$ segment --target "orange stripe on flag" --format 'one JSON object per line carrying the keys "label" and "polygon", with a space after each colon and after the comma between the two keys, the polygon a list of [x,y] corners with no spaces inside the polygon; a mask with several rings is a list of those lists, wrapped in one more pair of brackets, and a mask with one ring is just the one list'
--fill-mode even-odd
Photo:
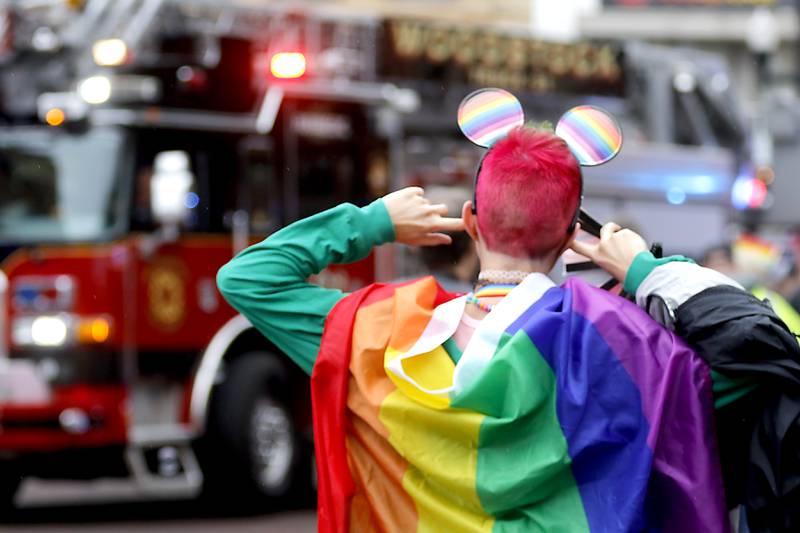
{"label": "orange stripe on flag", "polygon": [[[436,283],[433,277],[426,277],[414,283],[399,287],[395,290],[394,305],[394,320],[405,325],[402,329],[394,328],[388,346],[399,352],[404,352],[411,348],[422,334],[431,318],[437,291]],[[361,334],[360,330],[354,332],[354,338]]]}
{"label": "orange stripe on flag", "polygon": [[[318,527],[320,532],[337,533],[348,531],[416,531],[420,526],[417,504],[408,493],[407,481],[409,464],[392,446],[390,432],[380,419],[380,410],[387,397],[397,391],[384,369],[386,351],[391,340],[399,346],[411,347],[425,329],[435,306],[450,300],[457,296],[441,290],[431,277],[401,285],[372,285],[341,300],[328,316],[320,350],[312,375],[312,400],[314,412],[314,433],[319,479],[318,502]],[[395,328],[398,306],[405,308],[399,313],[406,319],[402,328]]]}
{"label": "orange stripe on flag", "polygon": [[393,449],[390,443],[364,422],[354,418],[347,439],[347,446],[352,476],[357,488],[351,503],[350,532],[387,531],[412,532],[417,530],[418,518],[415,503],[403,487],[403,479],[409,464]]}
{"label": "orange stripe on flag", "polygon": [[379,409],[385,398],[396,388],[384,371],[384,353],[389,340],[392,323],[393,299],[385,299],[359,309],[356,315],[350,365],[351,377],[348,387],[347,405],[349,422],[348,426],[347,447],[351,474],[357,488],[350,503],[350,532],[387,531],[416,531],[418,519],[414,502],[404,489],[402,482],[408,464],[392,447],[388,440],[389,434],[388,430],[379,419]]}

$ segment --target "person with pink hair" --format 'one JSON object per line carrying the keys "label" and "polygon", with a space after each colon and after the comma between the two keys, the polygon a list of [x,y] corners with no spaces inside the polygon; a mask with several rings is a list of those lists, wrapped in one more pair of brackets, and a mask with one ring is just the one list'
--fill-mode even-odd
{"label": "person with pink hair", "polygon": [[[218,272],[218,287],[228,302],[311,377],[319,489],[319,531],[643,531],[728,531],[730,527],[715,437],[713,408],[726,394],[709,370],[720,355],[716,342],[737,357],[743,345],[719,340],[720,324],[760,327],[764,336],[750,339],[745,351],[781,364],[786,376],[776,389],[786,390],[800,375],[797,344],[773,312],[723,275],[678,256],[655,258],[640,235],[609,222],[594,245],[576,241],[582,171],[566,143],[552,133],[519,126],[491,146],[477,174],[475,197],[463,205],[461,218],[448,218],[446,206],[429,202],[422,188],[412,187],[393,192],[365,207],[344,204],[294,223],[241,253]],[[448,244],[452,233],[464,231],[473,239],[482,269],[470,294],[447,293],[430,276],[399,284],[374,284],[350,294],[311,285],[307,279],[331,264],[364,259],[375,246],[393,242],[422,247]],[[574,278],[558,287],[547,275],[568,247],[589,258],[619,280],[638,305]],[[796,523],[799,506],[787,507],[790,489],[751,484],[758,497],[749,515],[756,527]],[[773,456],[768,453],[759,472],[771,472]],[[721,296],[729,303],[723,311],[712,305]],[[733,364],[731,372],[747,379],[747,371]],[[755,471],[746,455],[740,471]]]}

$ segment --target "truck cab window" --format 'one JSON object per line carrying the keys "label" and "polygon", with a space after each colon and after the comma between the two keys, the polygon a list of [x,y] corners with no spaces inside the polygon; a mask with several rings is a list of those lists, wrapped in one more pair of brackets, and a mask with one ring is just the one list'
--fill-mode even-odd
{"label": "truck cab window", "polygon": [[96,128],[84,133],[23,128],[5,129],[0,136],[0,242],[10,242],[28,239],[45,242],[82,241],[108,238],[120,218],[119,199],[119,161],[123,158],[125,136],[120,130],[112,128]]}
{"label": "truck cab window", "polygon": [[287,184],[285,198],[287,209],[287,222],[312,215],[346,201],[362,205],[370,201],[366,177],[366,160],[369,153],[367,119],[362,111],[353,106],[316,103],[314,107],[296,109],[287,103],[287,111],[284,117],[284,171]]}

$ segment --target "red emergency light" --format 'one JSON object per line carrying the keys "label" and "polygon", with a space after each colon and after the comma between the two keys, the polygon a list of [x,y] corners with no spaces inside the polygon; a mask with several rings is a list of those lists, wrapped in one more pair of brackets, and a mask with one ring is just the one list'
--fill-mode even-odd
{"label": "red emergency light", "polygon": [[744,176],[741,176],[734,181],[731,194],[732,203],[735,208],[740,210],[749,209],[758,209],[764,207],[768,194],[768,187],[763,181],[756,178]]}
{"label": "red emergency light", "polygon": [[299,52],[280,52],[273,55],[270,62],[270,69],[271,73],[275,78],[286,79],[296,79],[302,77],[306,71],[306,59],[304,54]]}

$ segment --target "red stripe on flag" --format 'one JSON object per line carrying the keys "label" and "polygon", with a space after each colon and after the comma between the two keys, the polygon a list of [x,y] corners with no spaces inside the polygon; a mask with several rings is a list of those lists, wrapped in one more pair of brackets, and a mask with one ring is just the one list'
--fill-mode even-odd
{"label": "red stripe on flag", "polygon": [[[320,349],[312,373],[311,382],[315,451],[317,457],[318,483],[318,532],[323,533],[343,533],[349,530],[350,501],[355,491],[355,484],[349,469],[345,436],[348,425],[346,414],[346,405],[350,372],[349,368],[352,349],[352,334],[356,314],[359,309],[372,303],[392,297],[397,287],[418,281],[399,284],[374,284],[351,294],[339,301],[327,317]],[[437,285],[437,292],[434,302],[436,306],[458,296],[445,291]]]}

